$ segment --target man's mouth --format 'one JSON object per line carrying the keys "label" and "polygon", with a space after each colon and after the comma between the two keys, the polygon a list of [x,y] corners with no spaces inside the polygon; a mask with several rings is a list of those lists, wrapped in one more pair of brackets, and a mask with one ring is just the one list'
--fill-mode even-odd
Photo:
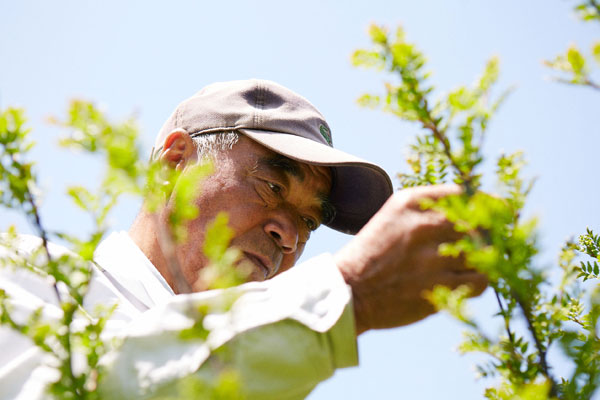
{"label": "man's mouth", "polygon": [[261,256],[244,251],[243,253],[245,258],[255,265],[261,270],[264,275],[264,279],[270,278],[271,273],[271,268],[269,267],[270,263],[266,257]]}

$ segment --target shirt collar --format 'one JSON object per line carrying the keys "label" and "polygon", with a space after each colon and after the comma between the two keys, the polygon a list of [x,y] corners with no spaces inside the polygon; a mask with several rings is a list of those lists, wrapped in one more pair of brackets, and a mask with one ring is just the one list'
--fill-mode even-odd
{"label": "shirt collar", "polygon": [[120,292],[134,304],[141,303],[148,308],[164,303],[175,294],[164,278],[150,261],[125,231],[112,233],[103,241],[99,245],[95,253],[94,259],[110,280],[116,281],[115,285]]}

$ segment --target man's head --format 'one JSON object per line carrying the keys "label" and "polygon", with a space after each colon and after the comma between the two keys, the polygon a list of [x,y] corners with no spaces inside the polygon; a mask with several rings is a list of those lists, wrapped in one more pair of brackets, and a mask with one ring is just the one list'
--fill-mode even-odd
{"label": "man's head", "polygon": [[[177,247],[177,259],[187,282],[191,284],[196,281],[199,272],[208,262],[202,251],[207,226],[222,210],[229,215],[229,226],[233,231],[232,245],[240,249],[246,261],[254,266],[250,276],[250,280],[263,280],[291,267],[300,256],[311,233],[326,219],[330,219],[335,212],[328,199],[331,186],[331,173],[329,168],[300,163],[280,155],[241,135],[230,150],[218,150],[214,157],[214,173],[202,181],[202,189],[196,203],[200,211],[199,216],[187,225],[187,242]],[[184,175],[188,167],[197,162],[196,146],[185,132],[176,131],[167,138],[165,151],[161,153],[161,160],[182,169]],[[168,218],[168,210],[161,218]]]}
{"label": "man's head", "polygon": [[[311,231],[321,223],[346,233],[356,233],[380,207],[393,191],[389,178],[381,168],[333,148],[330,130],[322,115],[305,99],[286,88],[269,81],[250,80],[219,83],[210,85],[179,105],[160,131],[152,154],[168,164],[183,169],[199,160],[197,151],[211,153],[215,163],[215,174],[203,182],[201,195],[198,201],[200,216],[189,224],[190,241],[178,251],[179,262],[189,283],[193,282],[198,271],[206,262],[201,250],[206,226],[219,211],[227,211],[234,234],[232,244],[240,248],[248,260],[258,266],[252,279],[261,279],[292,266],[300,255]],[[133,233],[134,239],[162,273],[161,262]]]}

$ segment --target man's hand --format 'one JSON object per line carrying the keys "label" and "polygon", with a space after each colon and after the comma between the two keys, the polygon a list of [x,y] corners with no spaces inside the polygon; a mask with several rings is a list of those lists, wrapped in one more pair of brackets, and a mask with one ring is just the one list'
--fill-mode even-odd
{"label": "man's hand", "polygon": [[434,285],[444,285],[454,288],[464,283],[471,286],[473,295],[480,295],[487,286],[486,276],[465,267],[463,258],[442,257],[438,253],[438,246],[442,243],[457,240],[462,235],[454,231],[453,226],[443,215],[433,210],[421,210],[420,203],[424,198],[436,199],[449,195],[462,193],[460,187],[453,184],[406,189],[394,194],[353,240],[335,255],[336,263],[353,292],[357,334],[370,329],[390,328],[409,324],[418,321],[435,312],[434,307],[423,296],[424,291],[433,289]]}

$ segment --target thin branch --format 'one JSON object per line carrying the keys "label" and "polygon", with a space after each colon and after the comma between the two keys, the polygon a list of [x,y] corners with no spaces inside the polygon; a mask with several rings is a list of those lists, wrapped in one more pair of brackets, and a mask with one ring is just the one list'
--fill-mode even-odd
{"label": "thin branch", "polygon": [[514,336],[510,328],[510,321],[507,317],[506,311],[501,301],[500,296],[497,290],[494,288],[495,297],[496,297],[498,304],[499,307],[504,318],[505,326],[506,331],[509,338],[510,343],[514,345],[515,341]]}
{"label": "thin branch", "polygon": [[546,350],[544,349],[536,330],[533,324],[533,318],[529,309],[525,303],[522,300],[518,294],[513,292],[513,296],[517,302],[523,313],[527,323],[528,329],[533,337],[538,353],[539,353],[540,365],[541,366],[543,375],[549,380],[551,384],[550,395],[554,397],[557,395],[557,384],[550,372],[547,362],[547,357]]}
{"label": "thin branch", "polygon": [[570,317],[570,320],[574,322],[580,326],[584,329],[585,329],[592,332],[596,341],[600,341],[600,338],[596,333],[594,328],[590,329],[589,325],[586,324],[578,318],[576,317]]}
{"label": "thin branch", "polygon": [[[423,123],[424,127],[430,130],[438,140],[442,143],[445,154],[463,182],[466,194],[469,196],[473,195],[476,192],[472,186],[472,177],[466,176],[452,155],[448,138],[438,129],[437,125],[433,123],[429,114],[428,115],[429,121],[420,121]],[[427,110],[428,114],[430,110]]]}
{"label": "thin branch", "polygon": [[[77,395],[77,388],[75,384],[77,380],[74,373],[73,366],[72,347],[71,343],[72,335],[71,324],[73,320],[74,309],[69,311],[68,313],[63,309],[64,326],[66,329],[62,342],[67,355],[65,362],[67,369],[69,378],[74,386],[73,389]],[[27,202],[31,205],[31,214],[33,217],[33,224],[38,234],[42,240],[42,244],[47,260],[48,264],[52,263],[52,257],[49,250],[49,244],[47,232],[42,225],[39,209],[31,191],[28,186],[25,193]],[[55,279],[52,286],[58,301],[60,305],[64,304],[62,297],[59,291],[56,279]]]}
{"label": "thin branch", "polygon": [[[38,234],[42,240],[42,245],[49,265],[52,261],[52,257],[49,250],[48,243],[49,243],[47,233],[42,224],[40,215],[39,210],[32,194],[28,186],[26,192],[27,201],[31,205],[33,218],[33,224]],[[62,297],[59,291],[56,280],[55,280],[53,284],[53,289],[59,303],[62,303]]]}
{"label": "thin branch", "polygon": [[599,90],[600,90],[600,84],[597,83],[593,81],[586,77],[583,81],[579,82],[574,82],[571,80],[566,79],[562,78],[550,78],[557,82],[569,85],[576,86],[586,86],[592,89]]}
{"label": "thin branch", "polygon": [[595,8],[599,16],[600,14],[600,4],[598,4],[596,0],[590,0],[588,4]]}
{"label": "thin branch", "polygon": [[[585,79],[584,84],[591,88],[595,89],[596,90],[600,90],[600,85],[592,81],[588,78]],[[599,12],[600,14],[600,11]]]}

